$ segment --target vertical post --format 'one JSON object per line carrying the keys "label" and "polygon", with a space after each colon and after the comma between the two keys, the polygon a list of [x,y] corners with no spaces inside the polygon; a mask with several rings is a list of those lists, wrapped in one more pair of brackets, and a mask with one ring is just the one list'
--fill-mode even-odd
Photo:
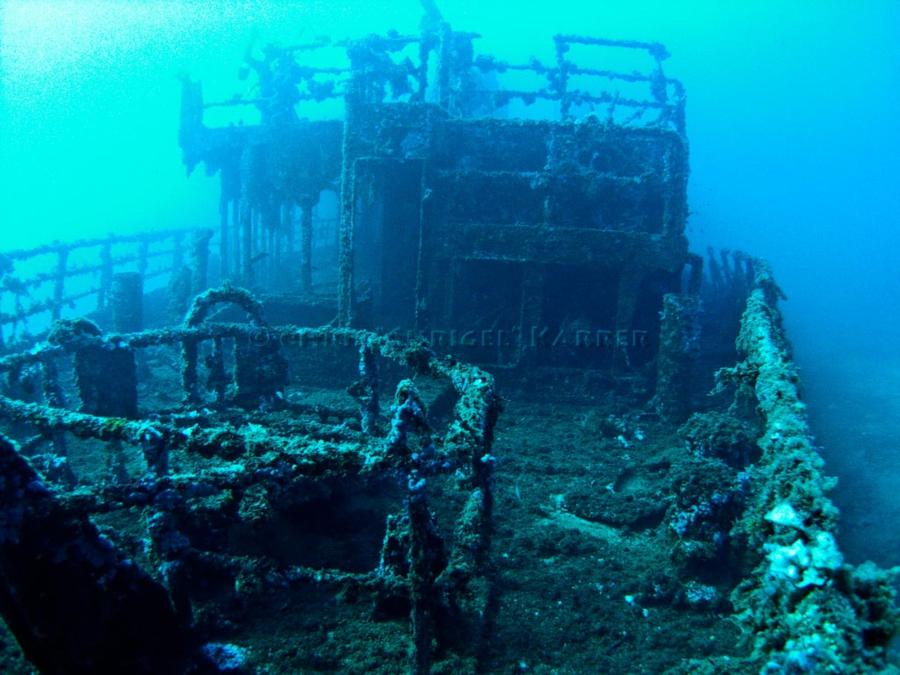
{"label": "vertical post", "polygon": [[100,288],[98,295],[97,309],[102,310],[106,309],[109,302],[113,273],[112,247],[111,242],[107,242],[102,246],[101,253],[101,265]]}
{"label": "vertical post", "polygon": [[231,222],[233,247],[231,264],[234,276],[239,276],[242,268],[241,223],[241,205],[242,199],[239,197],[235,197],[232,202],[231,213]]}
{"label": "vertical post", "polygon": [[76,378],[76,385],[81,402],[81,411],[89,414],[133,419],[137,418],[138,408],[136,362],[134,350],[128,345],[116,346],[89,344],[78,349],[75,353],[74,362]]}
{"label": "vertical post", "polygon": [[147,272],[149,263],[149,242],[145,239],[139,243],[139,249],[138,272],[143,276],[145,276]]}
{"label": "vertical post", "polygon": [[437,75],[437,82],[438,100],[440,107],[447,111],[452,113],[451,109],[451,62],[453,33],[448,22],[442,22],[440,27]]}
{"label": "vertical post", "polygon": [[230,383],[230,379],[225,369],[223,341],[221,338],[214,338],[212,349],[206,360],[206,364],[209,373],[207,381],[207,388],[215,392],[216,400],[219,403],[225,403],[227,388]]}
{"label": "vertical post", "polygon": [[244,283],[251,284],[253,276],[252,265],[252,240],[253,236],[252,221],[253,213],[248,199],[241,198],[240,220],[242,231],[242,259],[241,270]]}
{"label": "vertical post", "polygon": [[67,267],[68,249],[61,249],[58,253],[56,276],[55,282],[53,306],[51,311],[52,319],[56,320],[60,319],[65,290],[65,282],[67,271]]}
{"label": "vertical post", "polygon": [[655,403],[661,415],[674,422],[682,422],[691,409],[690,402],[690,391],[692,367],[699,348],[696,324],[698,307],[698,298],[685,295],[667,294],[663,298],[663,310],[661,314],[660,343],[657,360],[657,375]]}
{"label": "vertical post", "polygon": [[407,505],[410,533],[409,570],[412,609],[411,609],[413,649],[411,671],[414,675],[427,675],[431,672],[433,624],[433,577],[429,547],[429,536],[431,528],[431,520],[423,480],[418,477],[417,473],[414,469],[409,476],[409,493]]}
{"label": "vertical post", "polygon": [[428,281],[427,266],[429,262],[426,251],[428,245],[429,229],[433,207],[431,196],[432,192],[428,185],[428,167],[425,159],[420,164],[419,204],[418,221],[418,240],[417,244],[414,321],[417,332],[424,333],[431,327],[428,302]]}
{"label": "vertical post", "polygon": [[284,247],[285,234],[282,223],[283,204],[279,202],[273,205],[272,222],[274,247],[273,254],[273,285],[277,285],[283,280],[282,269],[282,259]]}
{"label": "vertical post", "polygon": [[[65,408],[65,399],[62,389],[59,384],[59,376],[55,361],[51,357],[42,361],[44,398],[49,406],[59,408]],[[70,487],[74,486],[77,482],[68,459],[67,444],[64,430],[56,429],[51,432],[51,440],[55,456],[60,460],[57,466],[59,476],[66,485]]]}
{"label": "vertical post", "polygon": [[291,256],[294,251],[294,239],[293,206],[292,201],[287,201],[282,205],[281,216],[281,220],[282,228],[286,238],[285,245],[286,255]]}
{"label": "vertical post", "polygon": [[142,440],[144,458],[149,468],[156,477],[163,477],[168,473],[169,465],[169,456],[168,449],[165,438],[158,430],[148,425],[147,429]]}
{"label": "vertical post", "polygon": [[[228,278],[229,268],[229,204],[227,195],[223,186],[220,197],[219,206],[220,225],[219,232],[220,283],[222,283]],[[224,176],[222,180],[224,183]]]}
{"label": "vertical post", "polygon": [[119,333],[129,333],[138,332],[143,329],[143,278],[140,273],[128,272],[114,275],[111,285],[110,302],[113,330]]}
{"label": "vertical post", "polygon": [[354,299],[353,280],[353,219],[356,197],[356,167],[357,153],[356,124],[360,113],[359,108],[364,103],[366,66],[358,62],[360,58],[354,58],[354,50],[350,50],[352,72],[348,91],[345,98],[345,114],[342,143],[342,162],[340,196],[340,238],[339,261],[338,310],[338,324],[344,326],[351,326],[353,319],[353,303]]}
{"label": "vertical post", "polygon": [[254,187],[256,180],[256,163],[253,158],[254,146],[246,145],[241,153],[240,170],[240,202],[239,217],[237,225],[240,229],[241,250],[238,268],[241,273],[241,281],[248,286],[253,282],[253,271],[251,267],[253,263],[253,199],[257,196]]}
{"label": "vertical post", "polygon": [[200,230],[192,234],[191,249],[191,291],[194,296],[206,290],[208,283],[209,251],[209,243],[212,237],[212,231],[208,230]]}
{"label": "vertical post", "polygon": [[570,48],[562,35],[554,35],[557,67],[557,76],[555,82],[550,82],[551,86],[556,92],[559,98],[561,120],[566,121],[570,116],[570,110],[571,102],[568,93],[568,87],[569,65],[566,56]]}
{"label": "vertical post", "polygon": [[310,292],[312,289],[312,242],[313,238],[312,215],[313,204],[311,199],[305,199],[301,206],[302,210],[300,231],[301,255],[301,287],[304,292]]}
{"label": "vertical post", "polygon": [[[390,431],[386,439],[386,452],[397,456],[408,469],[406,506],[409,526],[408,581],[410,591],[412,632],[411,671],[414,675],[426,675],[431,671],[434,598],[434,578],[433,565],[442,543],[434,528],[427,500],[427,481],[420,471],[428,454],[434,451],[425,405],[411,380],[403,380],[396,386]],[[410,433],[419,433],[423,448],[415,453],[410,446]]]}
{"label": "vertical post", "polygon": [[360,404],[361,426],[363,432],[369,435],[378,435],[378,418],[380,410],[378,391],[378,366],[375,351],[366,340],[359,348],[360,359],[358,369],[360,379],[350,392],[355,395]]}
{"label": "vertical post", "polygon": [[198,344],[196,340],[188,338],[183,341],[182,346],[182,383],[184,391],[184,403],[190,405],[197,403],[199,399],[198,392]]}
{"label": "vertical post", "polygon": [[265,231],[267,242],[267,255],[266,259],[267,263],[267,277],[269,289],[273,291],[276,285],[276,280],[278,268],[277,262],[277,242],[278,238],[277,217],[277,206],[271,204],[266,206]]}
{"label": "vertical post", "polygon": [[695,297],[699,295],[702,287],[703,279],[703,273],[704,259],[700,255],[692,253],[688,255],[688,263],[690,267],[690,272],[686,291],[688,295]]}

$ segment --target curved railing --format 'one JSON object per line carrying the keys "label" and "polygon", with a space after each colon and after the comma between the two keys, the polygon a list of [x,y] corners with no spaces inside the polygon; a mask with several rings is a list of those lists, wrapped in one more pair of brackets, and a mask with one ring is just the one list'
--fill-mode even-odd
{"label": "curved railing", "polygon": [[[90,321],[58,321],[47,343],[0,359],[0,372],[13,388],[27,379],[30,391],[45,392],[32,400],[7,392],[0,396],[0,420],[33,451],[44,442],[53,444],[51,467],[67,463],[65,436],[100,442],[115,456],[125,444],[139,449],[148,471],[140,476],[122,472],[113,480],[92,483],[69,472],[46,476],[62,509],[80,516],[137,508],[168,524],[150,532],[154,561],[185,564],[199,556],[214,568],[260,574],[259,585],[306,583],[400,595],[410,602],[412,670],[427,673],[431,658],[434,612],[442,597],[460,596],[471,578],[482,575],[492,501],[493,429],[499,406],[491,376],[480,369],[438,357],[424,342],[405,342],[366,331],[331,327],[268,326],[258,301],[244,289],[225,287],[198,295],[183,326],[121,335],[101,333]],[[277,565],[270,560],[248,565],[247,557],[203,549],[185,537],[174,549],[171,544],[188,498],[228,493],[238,499],[256,485],[277,492],[298,482],[339,477],[394,475],[406,476],[400,553],[383,551],[379,568],[364,572]],[[356,350],[359,378],[347,390],[359,406],[355,411],[314,409],[289,402],[284,391],[286,377],[267,377],[273,368],[285,373],[288,351],[313,344]],[[136,369],[142,350],[164,347],[180,349],[184,405],[174,409],[137,412]],[[461,504],[453,544],[445,550],[435,535],[429,487],[431,479],[453,473]],[[432,425],[416,381],[424,377],[444,381],[457,399],[443,433]],[[253,319],[251,324],[207,322],[207,311],[219,304],[237,304]],[[379,372],[385,367],[408,374],[398,382],[390,411],[381,410]],[[66,408],[60,373],[70,363],[83,410]],[[230,359],[223,352],[228,340],[235,344]],[[99,382],[107,390],[103,396],[93,391]],[[37,430],[40,439],[29,439],[29,429]],[[440,571],[434,567],[437,559],[445,560]]]}

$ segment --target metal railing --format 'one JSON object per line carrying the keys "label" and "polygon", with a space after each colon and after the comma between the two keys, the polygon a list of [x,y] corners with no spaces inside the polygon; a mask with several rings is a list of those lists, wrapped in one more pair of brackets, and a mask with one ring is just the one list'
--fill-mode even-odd
{"label": "metal railing", "polygon": [[[126,235],[117,235],[66,242],[57,241],[43,246],[0,253],[0,344],[15,340],[29,331],[29,320],[45,315],[50,320],[59,319],[79,302],[92,297],[96,299],[96,310],[103,310],[107,307],[114,274],[125,271],[137,271],[145,281],[180,271],[186,260],[186,250],[196,261],[201,258],[204,271],[211,231],[188,228]],[[90,262],[72,262],[85,253]]]}
{"label": "metal railing", "polygon": [[[507,62],[487,54],[474,55],[473,42],[480,34],[455,31],[445,24],[438,30],[415,35],[389,34],[339,42],[324,41],[279,49],[278,53],[291,60],[297,51],[312,52],[326,48],[345,48],[347,57],[340,65],[314,66],[291,62],[290,76],[297,87],[292,96],[299,102],[319,102],[349,96],[370,103],[393,101],[416,102],[435,101],[453,115],[465,117],[472,114],[472,95],[488,100],[480,114],[494,115],[516,99],[529,106],[538,100],[557,101],[560,119],[567,120],[586,108],[593,113],[602,105],[611,119],[618,109],[630,109],[632,114],[619,119],[620,124],[671,128],[681,134],[685,131],[685,94],[681,82],[663,74],[662,62],[670,55],[661,43],[558,34],[554,36],[555,64],[548,65],[535,58],[524,64]],[[571,57],[572,46],[596,47],[647,52],[654,65],[645,72],[626,72],[577,64]],[[506,89],[487,85],[484,75],[498,75],[513,71],[533,73],[545,81],[545,85],[534,89]],[[197,101],[199,109],[246,105],[266,106],[266,99],[237,96],[232,99],[208,103]],[[610,87],[611,82],[647,85],[646,95],[624,96]],[[573,78],[580,76],[606,81],[593,88],[573,87]],[[250,61],[257,70],[276,68],[277,59]],[[432,57],[436,59],[436,69],[430,67]]]}

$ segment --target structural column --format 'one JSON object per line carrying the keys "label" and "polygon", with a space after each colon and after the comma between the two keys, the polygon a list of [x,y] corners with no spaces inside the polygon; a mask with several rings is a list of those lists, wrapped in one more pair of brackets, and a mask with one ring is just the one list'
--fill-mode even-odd
{"label": "structural column", "polygon": [[313,202],[309,199],[305,199],[302,205],[301,228],[300,227],[301,243],[301,287],[303,291],[310,292],[312,288],[312,249],[313,233],[312,216]]}
{"label": "structural column", "polygon": [[118,333],[132,333],[141,331],[143,327],[143,278],[141,274],[136,272],[114,274],[112,279],[110,295],[110,301],[113,329]]}

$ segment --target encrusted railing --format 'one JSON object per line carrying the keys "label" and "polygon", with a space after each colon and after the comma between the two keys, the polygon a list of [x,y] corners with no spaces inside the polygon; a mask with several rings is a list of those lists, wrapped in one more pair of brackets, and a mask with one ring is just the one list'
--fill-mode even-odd
{"label": "encrusted railing", "polygon": [[[179,274],[186,263],[191,263],[195,275],[204,277],[200,287],[205,286],[209,240],[213,234],[210,230],[176,229],[127,235],[118,235],[67,242],[57,242],[34,248],[0,253],[0,347],[5,342],[13,342],[29,329],[28,321],[43,314],[50,320],[59,319],[80,301],[90,298],[96,298],[96,310],[106,309],[113,294],[114,275],[124,271],[136,271],[144,282],[160,276]],[[85,261],[72,262],[83,253],[87,254]],[[39,271],[33,269],[35,261],[42,263]],[[48,258],[53,260],[52,265],[44,263]]]}
{"label": "encrusted railing", "polygon": [[[491,376],[477,368],[439,358],[424,343],[406,342],[360,330],[267,325],[259,302],[248,291],[228,286],[198,295],[182,327],[107,336],[87,320],[57,322],[47,342],[31,350],[0,358],[0,371],[8,385],[0,400],[0,419],[24,441],[35,465],[46,467],[43,478],[33,477],[6,443],[3,457],[35,490],[1,495],[0,508],[10,524],[27,512],[28,527],[42,527],[31,497],[54,503],[52,511],[77,520],[95,514],[137,508],[147,512],[153,560],[169,581],[168,593],[179,611],[177,571],[199,564],[232,574],[239,572],[262,587],[303,583],[403,597],[410,603],[412,672],[427,673],[431,662],[435,612],[443,598],[452,597],[459,607],[467,606],[468,581],[482,575],[492,500],[492,435],[498,407]],[[286,566],[198,547],[179,530],[189,498],[229,493],[238,500],[255,486],[264,486],[272,496],[296,482],[341,477],[389,475],[403,473],[406,496],[398,519],[389,520],[379,568],[366,572]],[[357,412],[306,407],[286,399],[287,349],[316,344],[350,348],[359,353],[358,379],[347,391],[358,403]],[[138,412],[136,357],[141,350],[164,346],[180,348],[184,405],[179,409]],[[130,477],[120,459],[115,479],[96,484],[78,483],[67,463],[66,436],[105,443],[111,456],[121,456],[124,445],[139,447],[148,473]],[[381,364],[407,369],[411,376],[446,380],[458,398],[443,434],[429,423],[426,407],[413,379],[400,379],[390,411],[385,416],[379,401]],[[429,483],[433,478],[451,473],[463,492],[453,545],[445,552],[429,508]],[[16,633],[28,657],[46,667],[75,670],[78,664],[50,647],[63,619],[56,615],[36,619],[25,634]],[[214,305],[235,303],[251,317],[251,324],[209,323],[205,318]],[[81,405],[80,412],[66,407],[60,372],[70,366]],[[132,611],[120,606],[123,621],[142,609],[137,601]],[[29,556],[32,552],[14,547],[0,555]],[[112,561],[94,577],[113,572],[122,562]],[[172,471],[173,454],[190,470]],[[291,417],[271,416],[268,410],[290,409]],[[52,444],[48,455],[34,453],[44,443]],[[128,592],[110,601],[128,603]],[[28,439],[26,429],[36,429],[40,436]],[[324,421],[333,416],[343,417],[339,425]],[[233,341],[233,354],[225,356],[227,341]],[[73,569],[81,563],[73,553]]]}
{"label": "encrusted railing", "polygon": [[856,567],[844,563],[836,542],[837,510],[826,494],[832,483],[823,473],[823,460],[814,448],[798,388],[798,375],[791,359],[777,304],[781,294],[765,261],[746,259],[750,288],[737,345],[744,360],[735,367],[718,371],[719,383],[737,386],[735,405],[755,407],[761,419],[763,432],[757,443],[763,453],[751,472],[752,496],[735,530],[750,552],[758,552],[754,569],[731,596],[763,672],[829,672],[858,673],[879,671],[886,666],[887,648],[897,624],[890,575],[869,563]]}
{"label": "encrusted railing", "polygon": [[[671,128],[683,135],[685,131],[685,92],[681,82],[664,74],[661,63],[670,56],[661,43],[558,34],[554,36],[555,62],[550,66],[535,58],[524,64],[507,62],[488,54],[474,55],[473,41],[481,36],[476,33],[453,31],[447,23],[437,20],[419,35],[380,35],[334,43],[327,40],[290,47],[267,47],[264,59],[247,58],[248,64],[264,78],[281,69],[286,89],[264,98],[236,96],[227,100],[203,104],[198,84],[189,83],[185,93],[200,124],[203,109],[252,105],[264,110],[281,96],[294,102],[320,102],[349,96],[357,102],[379,103],[385,101],[436,102],[453,115],[462,116],[494,114],[515,99],[529,105],[541,99],[558,103],[560,119],[565,120],[586,112],[595,112],[600,105],[612,120],[618,107],[632,112],[616,121],[621,124]],[[573,45],[645,52],[654,62],[653,70],[625,72],[607,68],[579,65],[570,56]],[[477,74],[501,75],[510,72],[528,72],[545,81],[545,85],[534,89],[507,89],[490,85]],[[293,60],[297,52],[319,52],[325,48],[346,49],[346,57],[335,65],[301,65]],[[646,95],[635,97],[608,90],[613,83],[646,85]],[[599,84],[586,89],[572,86],[575,77],[586,77]],[[472,97],[490,100],[489,109],[474,110]]]}
{"label": "encrusted railing", "polygon": [[[502,107],[515,98],[529,105],[538,100],[557,101],[561,119],[569,119],[579,110],[583,113],[585,108],[594,112],[598,106],[604,106],[609,118],[613,119],[618,107],[632,110],[631,114],[616,121],[625,127],[634,124],[675,129],[680,135],[685,133],[684,89],[680,81],[664,76],[661,62],[670,56],[662,44],[627,40],[616,40],[574,35],[555,35],[556,64],[549,66],[534,58],[526,64],[515,64],[502,61],[490,56],[478,56],[473,63],[481,72],[501,74],[510,71],[529,72],[546,79],[546,86],[533,90],[500,90],[481,93],[492,94],[495,106]],[[573,45],[615,48],[619,49],[645,51],[656,63],[652,72],[621,72],[609,69],[579,66],[569,56]],[[647,97],[633,98],[608,91],[602,86],[588,90],[573,87],[572,78],[576,76],[586,76],[611,83],[618,82],[645,84],[648,88]],[[648,112],[657,114],[654,119],[644,118]]]}

